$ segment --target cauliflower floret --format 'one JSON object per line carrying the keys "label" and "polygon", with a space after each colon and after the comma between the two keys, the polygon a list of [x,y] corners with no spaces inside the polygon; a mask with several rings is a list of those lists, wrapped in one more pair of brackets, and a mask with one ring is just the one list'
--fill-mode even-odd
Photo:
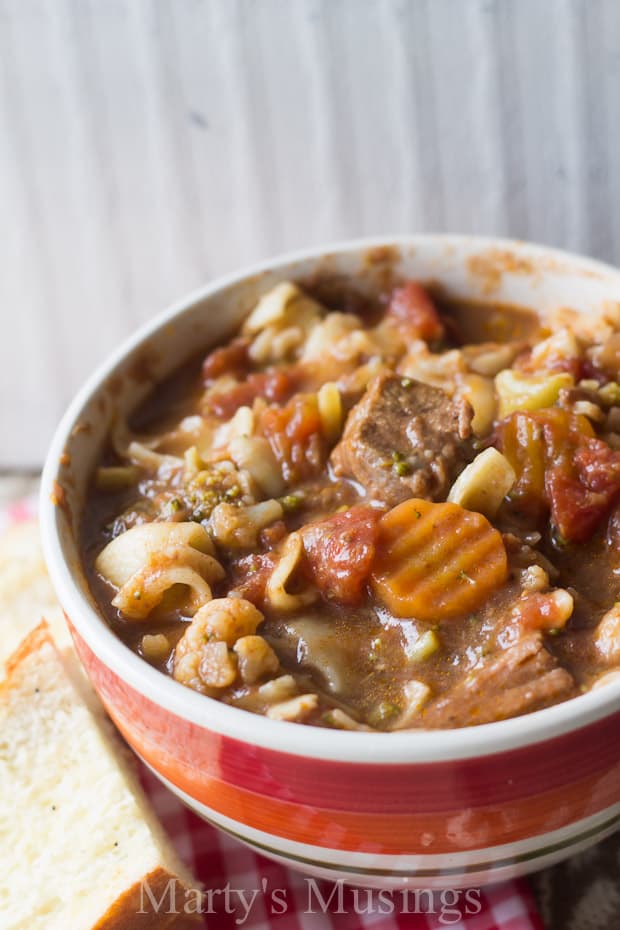
{"label": "cauliflower floret", "polygon": [[609,664],[614,664],[620,661],[620,603],[616,603],[601,619],[595,631],[595,646],[600,656]]}
{"label": "cauliflower floret", "polygon": [[212,535],[219,545],[229,549],[256,547],[260,531],[283,517],[283,506],[277,501],[273,499],[247,507],[239,507],[226,503],[221,503],[214,508],[210,518],[210,524]]}
{"label": "cauliflower floret", "polygon": [[228,597],[211,600],[198,611],[176,647],[173,662],[173,677],[181,683],[203,693],[213,695],[232,684],[237,676],[237,656],[231,650],[238,640],[252,636],[263,619],[261,612],[246,599]]}
{"label": "cauliflower floret", "polygon": [[254,684],[260,679],[276,674],[279,669],[279,661],[274,651],[264,638],[258,635],[243,636],[236,642],[233,648],[237,657],[239,670],[241,677],[246,684]]}

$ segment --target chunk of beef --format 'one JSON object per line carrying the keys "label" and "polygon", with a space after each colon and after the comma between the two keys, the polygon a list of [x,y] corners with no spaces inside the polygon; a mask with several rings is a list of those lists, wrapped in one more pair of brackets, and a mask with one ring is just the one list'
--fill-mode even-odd
{"label": "chunk of beef", "polygon": [[469,436],[472,411],[466,401],[453,401],[442,389],[397,375],[380,374],[370,383],[364,396],[350,412],[341,441],[332,452],[331,461],[336,475],[352,477],[365,487],[369,496],[392,506],[412,496],[436,500],[445,499],[452,483],[470,458]]}
{"label": "chunk of beef", "polygon": [[459,727],[488,723],[521,715],[552,705],[577,694],[577,689],[573,678],[544,647],[539,634],[526,636],[473,672],[471,676],[460,681],[445,695],[428,705],[420,721],[421,726],[438,728]]}

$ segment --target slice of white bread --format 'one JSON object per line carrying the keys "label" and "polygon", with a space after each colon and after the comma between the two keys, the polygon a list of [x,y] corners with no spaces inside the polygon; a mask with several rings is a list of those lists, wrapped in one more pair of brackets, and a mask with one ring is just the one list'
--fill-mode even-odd
{"label": "slice of white bread", "polygon": [[[0,685],[0,925],[3,930],[174,930],[196,926],[196,918],[183,913],[186,904],[195,911],[198,894],[185,895],[185,889],[197,887],[172,849],[139,784],[126,750],[97,701],[84,701],[79,677],[67,664],[78,660],[61,656],[43,622],[25,640],[7,664],[6,678]],[[166,898],[161,912],[155,915],[150,900],[160,900],[170,880],[177,882],[176,915],[162,912],[170,909]],[[142,890],[148,881],[151,897]]]}
{"label": "slice of white bread", "polygon": [[31,519],[10,526],[0,536],[0,680],[3,674],[3,663],[17,647],[27,633],[31,630],[45,617],[51,629],[56,644],[63,649],[70,645],[71,639],[46,568],[41,547],[38,521]]}

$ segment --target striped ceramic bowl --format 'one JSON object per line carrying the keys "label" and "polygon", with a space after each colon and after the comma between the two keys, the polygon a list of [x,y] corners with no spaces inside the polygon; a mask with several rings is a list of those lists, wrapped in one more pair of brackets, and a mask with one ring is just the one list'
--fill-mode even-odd
{"label": "striped ceramic bowl", "polygon": [[165,377],[203,344],[205,348],[227,336],[257,298],[278,280],[319,274],[354,276],[359,286],[375,287],[395,273],[440,282],[455,297],[506,302],[543,309],[568,306],[587,313],[610,301],[620,301],[620,274],[609,267],[549,249],[515,242],[447,236],[419,236],[388,240],[355,242],[287,257],[216,282],[171,308],[117,351],[80,391],[56,433],[43,474],[41,511],[43,538],[48,565],[85,668],[116,725],[138,754],[170,789],[202,816],[268,856],[313,875],[380,887],[464,887],[510,877],[553,863],[603,838],[620,824],[620,681],[556,706],[520,718],[462,730],[381,734],[335,731],[268,720],[199,695],[153,669],[116,638],[98,612],[81,567],[77,532],[86,502],[86,483],[114,414],[129,412],[145,395],[153,382]]}

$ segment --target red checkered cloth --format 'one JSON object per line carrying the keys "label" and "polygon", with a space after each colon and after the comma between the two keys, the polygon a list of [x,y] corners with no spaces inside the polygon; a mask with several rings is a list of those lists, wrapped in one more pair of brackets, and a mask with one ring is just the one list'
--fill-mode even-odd
{"label": "red checkered cloth", "polygon": [[[505,882],[481,889],[429,893],[379,892],[353,888],[333,882],[319,882],[254,853],[251,849],[205,822],[189,810],[144,767],[140,765],[141,780],[153,806],[180,855],[203,886],[204,893],[201,908],[207,930],[327,930],[436,930],[449,927],[459,930],[544,930],[526,880]],[[36,515],[36,501],[30,498],[13,503],[0,517],[0,527],[31,518]]]}
{"label": "red checkered cloth", "polygon": [[[451,927],[461,930],[544,930],[526,880],[505,882],[481,889],[417,894],[410,892],[405,900],[401,891],[390,893],[350,888],[333,882],[313,880],[255,853],[241,843],[206,823],[186,808],[147,769],[141,767],[142,782],[153,805],[181,856],[204,886],[205,896],[202,909],[208,930],[309,930],[427,930]],[[240,893],[245,893],[245,906]]]}

